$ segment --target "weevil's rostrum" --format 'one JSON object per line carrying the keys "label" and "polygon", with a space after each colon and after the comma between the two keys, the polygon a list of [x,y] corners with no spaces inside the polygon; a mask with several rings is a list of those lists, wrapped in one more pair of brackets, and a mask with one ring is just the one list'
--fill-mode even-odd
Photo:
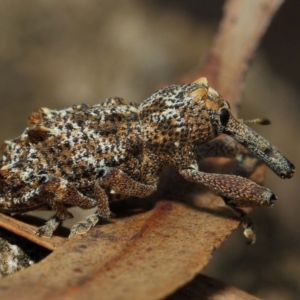
{"label": "weevil's rostrum", "polygon": [[[204,173],[199,170],[197,161],[210,156],[222,156],[235,157],[247,153],[260,159],[282,178],[291,178],[294,172],[294,166],[271,144],[248,127],[244,122],[233,117],[228,103],[213,89],[209,87],[206,78],[201,78],[192,84],[173,85],[157,91],[140,105],[125,102],[122,98],[109,98],[102,104],[90,106],[84,104],[61,110],[38,109],[28,118],[28,126],[19,137],[5,142],[0,171],[0,211],[7,213],[24,212],[39,209],[53,210],[57,215],[37,230],[37,234],[51,236],[61,221],[73,216],[66,209],[71,206],[77,206],[84,209],[97,207],[97,211],[85,220],[73,226],[70,235],[86,232],[98,222],[99,218],[110,218],[109,202],[130,196],[145,197],[155,192],[163,165],[171,165],[187,180],[202,183],[222,196],[228,204],[236,208],[248,206],[270,206],[276,197],[269,189],[258,185],[243,177],[232,175]],[[231,138],[213,139],[223,133],[229,135],[239,143],[234,142]],[[253,234],[246,223],[246,235],[253,241]]]}

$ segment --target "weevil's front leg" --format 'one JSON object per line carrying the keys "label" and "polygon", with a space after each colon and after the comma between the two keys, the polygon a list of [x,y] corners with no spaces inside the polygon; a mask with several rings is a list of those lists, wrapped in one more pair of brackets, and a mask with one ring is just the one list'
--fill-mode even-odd
{"label": "weevil's front leg", "polygon": [[222,136],[202,145],[198,146],[196,149],[197,160],[199,160],[210,157],[225,157],[229,158],[236,159],[237,163],[236,167],[233,173],[242,175],[246,175],[252,173],[257,166],[257,165],[261,163],[258,159],[251,154],[248,150],[229,136]]}
{"label": "weevil's front leg", "polygon": [[229,199],[231,204],[234,204],[239,207],[250,207],[267,206],[271,206],[276,197],[269,189],[261,186],[245,178],[239,176],[222,174],[207,173],[201,172],[195,169],[184,169],[179,172],[189,181],[196,182],[203,184],[213,190],[217,193]]}
{"label": "weevil's front leg", "polygon": [[210,157],[221,157],[236,158],[236,156],[242,153],[249,153],[243,146],[230,137],[228,136],[223,136],[201,145],[196,148],[196,152],[197,158],[198,160]]}
{"label": "weevil's front leg", "polygon": [[109,188],[111,194],[115,194],[127,196],[146,197],[150,195],[156,191],[156,185],[149,185],[138,182],[130,177],[120,169],[114,168],[105,167],[98,171],[97,178],[95,185],[95,198],[98,204],[97,203],[98,208],[96,213],[89,216],[83,221],[78,223],[73,226],[70,233],[69,238],[76,234],[82,234],[86,232],[96,225],[100,218],[109,219],[110,215],[109,204],[109,200],[107,195],[103,187]]}
{"label": "weevil's front leg", "polygon": [[267,188],[260,186],[249,180],[240,176],[220,174],[206,173],[191,168],[182,170],[180,172],[187,180],[203,184],[222,196],[226,204],[230,206],[239,217],[245,229],[244,234],[248,240],[249,245],[250,244],[254,243],[256,238],[253,228],[252,222],[240,208],[243,207],[272,206],[276,196]]}

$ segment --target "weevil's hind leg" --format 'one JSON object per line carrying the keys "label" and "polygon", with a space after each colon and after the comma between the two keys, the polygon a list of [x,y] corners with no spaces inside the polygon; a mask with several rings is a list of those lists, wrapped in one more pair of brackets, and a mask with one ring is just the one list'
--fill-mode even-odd
{"label": "weevil's hind leg", "polygon": [[243,233],[247,240],[247,244],[249,244],[250,245],[255,243],[256,241],[256,236],[255,229],[254,225],[252,221],[243,210],[230,203],[230,199],[223,197],[224,202],[231,208],[235,215],[239,218],[244,229],[244,231]]}
{"label": "weevil's hind leg", "polygon": [[86,232],[96,225],[99,219],[109,219],[111,214],[109,207],[109,200],[104,188],[109,188],[111,194],[115,194],[127,196],[145,197],[150,195],[156,191],[156,185],[147,185],[136,181],[131,178],[125,173],[119,169],[115,168],[103,167],[98,173],[95,185],[94,191],[98,209],[96,213],[89,216],[84,220],[74,225],[71,230],[69,237],[70,238],[76,234],[82,234]]}

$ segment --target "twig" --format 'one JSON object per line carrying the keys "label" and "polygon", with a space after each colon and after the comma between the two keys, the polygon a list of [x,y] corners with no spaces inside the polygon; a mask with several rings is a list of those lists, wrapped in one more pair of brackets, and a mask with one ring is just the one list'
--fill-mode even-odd
{"label": "twig", "polygon": [[37,227],[24,222],[23,222],[11,217],[0,213],[0,227],[2,227],[11,232],[27,239],[34,243],[52,251],[63,244],[66,240],[66,239],[58,236],[54,236],[50,239],[45,237],[40,237],[35,234]]}

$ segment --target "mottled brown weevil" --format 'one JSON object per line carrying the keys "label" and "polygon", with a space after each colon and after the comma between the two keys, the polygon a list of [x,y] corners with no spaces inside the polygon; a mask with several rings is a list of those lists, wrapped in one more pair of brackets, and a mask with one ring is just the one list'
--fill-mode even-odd
{"label": "mottled brown weevil", "polygon": [[[222,196],[226,202],[239,213],[246,228],[244,232],[251,243],[255,240],[251,222],[248,222],[240,207],[271,206],[276,197],[268,188],[260,186],[245,178],[233,175],[205,173],[198,169],[198,161],[206,157],[215,156],[235,157],[246,152],[262,161],[281,178],[292,178],[295,167],[270,143],[251,129],[241,120],[236,119],[231,113],[229,104],[219,93],[209,86],[206,78],[201,78],[192,83],[168,86],[154,93],[140,105],[125,102],[122,98],[109,98],[104,103],[91,106],[83,104],[60,110],[40,108],[33,112],[28,120],[28,126],[19,137],[5,142],[4,151],[0,164],[0,211],[7,213],[14,213],[45,209],[55,211],[55,216],[37,230],[37,234],[51,237],[54,231],[62,221],[72,217],[66,208],[72,206],[77,206],[83,209],[98,207],[96,212],[72,227],[70,237],[77,233],[85,233],[98,222],[99,218],[110,218],[109,201],[131,196],[146,197],[156,191],[160,173],[164,165],[171,165],[187,180],[203,184]],[[221,134],[226,134],[231,138],[213,139]]]}

